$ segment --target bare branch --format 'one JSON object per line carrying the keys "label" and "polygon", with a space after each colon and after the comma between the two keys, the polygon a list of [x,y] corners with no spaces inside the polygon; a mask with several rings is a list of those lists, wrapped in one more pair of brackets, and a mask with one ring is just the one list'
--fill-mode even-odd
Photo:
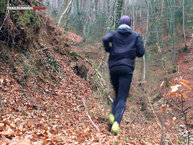
{"label": "bare branch", "polygon": [[86,105],[85,100],[86,99],[82,98],[82,101],[85,108],[85,111],[89,119],[92,124],[96,129],[99,133],[100,131],[98,127],[93,121],[91,118],[91,117],[88,112],[87,106]]}

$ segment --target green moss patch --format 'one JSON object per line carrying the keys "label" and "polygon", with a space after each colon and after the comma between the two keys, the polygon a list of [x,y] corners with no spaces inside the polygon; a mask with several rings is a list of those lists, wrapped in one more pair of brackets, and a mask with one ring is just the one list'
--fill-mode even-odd
{"label": "green moss patch", "polygon": [[4,16],[6,12],[6,0],[0,0],[0,18],[1,16],[0,20],[2,17],[3,16]]}
{"label": "green moss patch", "polygon": [[41,26],[42,25],[40,17],[35,15],[32,11],[26,11],[21,15],[19,15],[17,22],[17,24],[25,28],[32,25],[32,26],[35,25],[35,26],[38,30]]}

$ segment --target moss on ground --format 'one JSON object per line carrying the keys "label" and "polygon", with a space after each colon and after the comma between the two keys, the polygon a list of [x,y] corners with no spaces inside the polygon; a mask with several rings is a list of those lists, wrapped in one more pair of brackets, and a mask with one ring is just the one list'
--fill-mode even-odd
{"label": "moss on ground", "polygon": [[17,24],[25,28],[29,26],[30,25],[35,25],[36,29],[40,29],[42,25],[41,21],[40,16],[36,16],[32,11],[25,11],[24,14],[20,15],[19,16],[17,22]]}

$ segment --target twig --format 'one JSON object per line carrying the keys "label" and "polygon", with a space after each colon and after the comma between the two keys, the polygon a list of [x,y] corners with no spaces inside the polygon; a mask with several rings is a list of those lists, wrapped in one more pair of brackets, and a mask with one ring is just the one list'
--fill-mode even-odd
{"label": "twig", "polygon": [[83,98],[82,97],[82,101],[85,108],[85,111],[89,119],[92,124],[97,130],[99,133],[100,131],[98,127],[93,121],[91,118],[91,117],[88,112],[87,107],[85,103],[85,99]]}
{"label": "twig", "polygon": [[107,95],[109,96],[107,96],[110,101],[113,102],[113,98],[112,100],[111,96]]}
{"label": "twig", "polygon": [[91,117],[88,112],[87,108],[84,97],[82,97],[82,101],[85,108],[85,111],[89,119],[92,124],[96,129],[98,131],[97,135],[99,139],[99,145],[101,145],[101,140],[99,134],[100,136],[100,130],[96,124],[95,124],[91,118]]}
{"label": "twig", "polygon": [[139,108],[134,118],[127,126],[128,127],[134,122],[138,115],[140,111],[140,110]]}
{"label": "twig", "polygon": [[50,48],[46,47],[45,48],[37,50],[36,51],[38,52],[43,51],[48,49]]}

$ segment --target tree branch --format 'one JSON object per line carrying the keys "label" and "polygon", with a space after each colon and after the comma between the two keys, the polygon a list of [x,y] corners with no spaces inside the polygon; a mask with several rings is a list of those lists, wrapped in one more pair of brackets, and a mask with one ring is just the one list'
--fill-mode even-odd
{"label": "tree branch", "polygon": [[87,107],[85,101],[84,97],[83,99],[82,97],[82,101],[85,108],[85,111],[89,119],[92,124],[96,129],[99,133],[100,131],[98,127],[93,121],[91,118],[91,117],[88,112]]}

